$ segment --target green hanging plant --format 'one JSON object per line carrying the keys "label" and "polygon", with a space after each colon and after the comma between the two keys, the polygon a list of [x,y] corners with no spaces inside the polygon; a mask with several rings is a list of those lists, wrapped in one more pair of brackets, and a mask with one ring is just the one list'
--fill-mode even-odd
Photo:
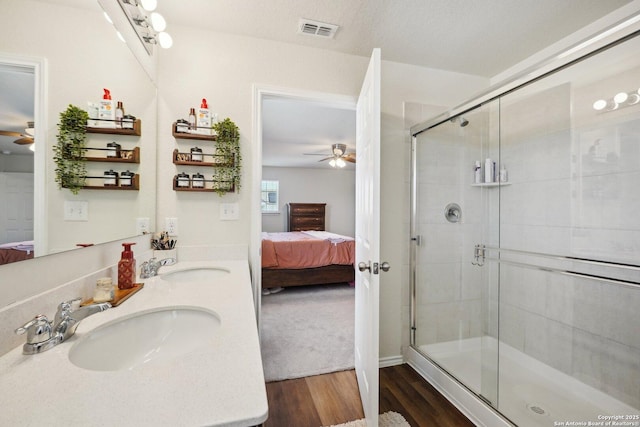
{"label": "green hanging plant", "polygon": [[57,143],[54,148],[54,158],[56,165],[55,173],[56,175],[55,180],[58,184],[59,188],[68,188],[74,194],[78,194],[79,190],[85,185],[87,172],[85,163],[86,159],[84,155],[86,151],[86,124],[89,117],[87,112],[73,105],[69,105],[67,109],[60,114],[60,121],[58,125]]}
{"label": "green hanging plant", "polygon": [[241,169],[241,156],[239,143],[240,137],[239,130],[235,123],[228,118],[214,124],[213,127],[217,135],[213,176],[213,189],[221,196],[232,191],[239,191],[240,187]]}

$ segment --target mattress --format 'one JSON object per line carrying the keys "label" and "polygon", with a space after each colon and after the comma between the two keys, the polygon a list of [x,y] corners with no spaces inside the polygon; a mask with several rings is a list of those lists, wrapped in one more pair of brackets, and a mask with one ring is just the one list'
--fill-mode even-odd
{"label": "mattress", "polygon": [[297,269],[314,268],[332,265],[353,265],[355,256],[355,243],[354,238],[324,231],[300,231],[292,232],[262,233],[262,268],[283,269]]}

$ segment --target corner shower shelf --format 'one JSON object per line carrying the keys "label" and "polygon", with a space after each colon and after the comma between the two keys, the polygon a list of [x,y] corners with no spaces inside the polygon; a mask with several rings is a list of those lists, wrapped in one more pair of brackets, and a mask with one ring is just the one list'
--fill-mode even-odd
{"label": "corner shower shelf", "polygon": [[511,182],[493,182],[489,183],[474,183],[470,185],[473,187],[491,187],[506,186],[511,185]]}

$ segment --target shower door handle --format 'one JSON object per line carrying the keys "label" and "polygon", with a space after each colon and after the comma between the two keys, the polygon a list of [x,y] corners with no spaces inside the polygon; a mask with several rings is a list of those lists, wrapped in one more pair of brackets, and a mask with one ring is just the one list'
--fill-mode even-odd
{"label": "shower door handle", "polygon": [[390,269],[390,265],[389,263],[385,261],[380,265],[380,269],[385,272],[388,272]]}

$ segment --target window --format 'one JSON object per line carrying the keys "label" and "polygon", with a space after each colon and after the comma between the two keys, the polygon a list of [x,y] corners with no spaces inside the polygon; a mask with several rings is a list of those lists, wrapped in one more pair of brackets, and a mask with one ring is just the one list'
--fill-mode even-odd
{"label": "window", "polygon": [[261,183],[261,207],[262,213],[279,213],[279,181],[263,180]]}

